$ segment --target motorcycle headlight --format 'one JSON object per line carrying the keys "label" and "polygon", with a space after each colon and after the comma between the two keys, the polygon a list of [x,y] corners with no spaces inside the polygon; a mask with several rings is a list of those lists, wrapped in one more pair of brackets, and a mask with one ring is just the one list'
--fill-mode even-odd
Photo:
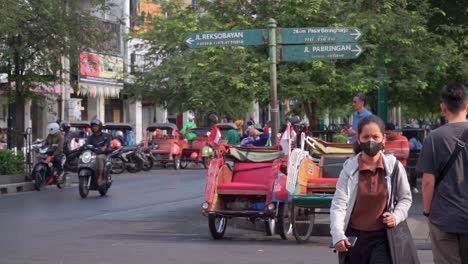
{"label": "motorcycle headlight", "polygon": [[84,163],[89,163],[92,159],[94,154],[90,151],[87,151],[83,152],[83,153],[80,158],[81,158],[81,162]]}
{"label": "motorcycle headlight", "polygon": [[48,149],[49,148],[40,148],[39,151],[39,153],[43,154],[47,153]]}

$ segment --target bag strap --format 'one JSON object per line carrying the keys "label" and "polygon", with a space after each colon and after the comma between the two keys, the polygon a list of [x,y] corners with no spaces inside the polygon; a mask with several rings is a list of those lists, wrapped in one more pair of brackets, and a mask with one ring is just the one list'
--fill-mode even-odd
{"label": "bag strap", "polygon": [[[397,174],[399,170],[399,163],[396,159],[393,170],[390,177],[391,179],[391,185],[390,196],[389,201],[387,206],[387,210],[389,213],[391,208],[392,210],[396,203],[395,199],[395,195],[397,179]],[[393,208],[392,206],[393,204]]]}
{"label": "bag strap", "polygon": [[465,129],[464,132],[459,140],[456,144],[455,148],[452,153],[449,160],[447,162],[444,166],[439,175],[436,179],[435,186],[436,186],[444,179],[447,174],[448,170],[451,168],[458,156],[462,149],[464,149],[466,145],[466,142],[468,138],[468,129]]}

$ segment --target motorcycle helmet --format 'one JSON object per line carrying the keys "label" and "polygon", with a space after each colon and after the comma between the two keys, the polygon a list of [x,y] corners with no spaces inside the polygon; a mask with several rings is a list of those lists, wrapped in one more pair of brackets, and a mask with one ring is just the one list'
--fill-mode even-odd
{"label": "motorcycle helmet", "polygon": [[121,142],[117,139],[113,139],[111,142],[111,147],[114,148],[118,148],[122,146]]}
{"label": "motorcycle helmet", "polygon": [[70,123],[67,121],[63,121],[60,126],[60,129],[65,132],[68,133],[71,127]]}
{"label": "motorcycle helmet", "polygon": [[55,123],[52,123],[48,124],[47,129],[48,134],[51,135],[56,135],[58,132],[59,134],[60,128],[59,124],[54,122]]}
{"label": "motorcycle helmet", "polygon": [[103,126],[103,124],[100,120],[96,119],[92,119],[90,123],[91,127],[95,126],[99,126],[99,131],[101,131]]}

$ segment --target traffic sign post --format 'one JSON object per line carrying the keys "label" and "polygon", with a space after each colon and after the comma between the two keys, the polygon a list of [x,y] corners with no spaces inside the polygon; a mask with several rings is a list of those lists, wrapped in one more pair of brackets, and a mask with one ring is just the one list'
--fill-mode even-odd
{"label": "traffic sign post", "polygon": [[278,37],[278,43],[283,44],[290,44],[327,43],[350,43],[357,42],[362,35],[359,29],[352,27],[347,27],[335,28],[326,27],[322,28],[282,28]]}
{"label": "traffic sign post", "polygon": [[241,30],[233,31],[213,32],[209,32],[191,33],[184,39],[184,43],[190,48],[202,48],[224,46],[238,46],[255,45],[259,45],[266,44],[267,39],[264,36],[266,32],[261,29],[255,29],[253,30]]}
{"label": "traffic sign post", "polygon": [[268,22],[269,51],[270,71],[270,112],[272,124],[272,131],[270,136],[272,145],[277,145],[277,136],[279,129],[279,108],[277,100],[277,52],[276,33],[277,23],[274,19],[270,18]]}
{"label": "traffic sign post", "polygon": [[[277,145],[277,136],[279,125],[279,113],[277,97],[277,65],[278,61],[332,60],[345,59],[355,59],[364,51],[356,43],[362,35],[359,29],[352,27],[342,27],[338,28],[328,27],[306,28],[285,28],[278,30],[278,37],[277,34],[277,22],[272,18],[268,20],[268,30],[261,29],[239,30],[216,32],[207,32],[191,33],[184,39],[184,43],[190,48],[202,48],[224,46],[236,46],[259,45],[268,44],[269,48],[270,76],[270,98],[272,129],[271,141],[273,145]],[[278,43],[284,46],[278,47]],[[297,44],[295,45],[285,45],[283,44]],[[298,44],[310,44],[308,45],[296,45]]]}
{"label": "traffic sign post", "polygon": [[280,48],[279,59],[281,61],[294,61],[317,60],[326,60],[349,59],[353,59],[358,57],[362,53],[362,49],[359,45],[352,43],[339,43],[335,44],[327,44],[305,45],[293,45],[283,46]]}

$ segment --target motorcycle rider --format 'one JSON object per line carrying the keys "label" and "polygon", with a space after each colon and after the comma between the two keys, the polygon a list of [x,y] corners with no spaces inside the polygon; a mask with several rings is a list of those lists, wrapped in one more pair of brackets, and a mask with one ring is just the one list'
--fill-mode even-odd
{"label": "motorcycle rider", "polygon": [[110,149],[111,137],[109,134],[102,132],[103,123],[99,120],[95,119],[90,122],[91,125],[91,129],[93,133],[92,135],[88,136],[86,143],[87,145],[91,145],[98,148],[97,158],[98,172],[97,170],[98,178],[98,185],[101,185],[103,182],[103,177],[105,161],[107,157],[105,153]]}
{"label": "motorcycle rider", "polygon": [[57,173],[58,177],[57,181],[60,182],[63,180],[63,164],[62,164],[64,144],[64,138],[62,134],[60,132],[60,128],[59,124],[54,122],[55,123],[52,123],[48,124],[47,129],[48,135],[46,138],[44,145],[49,147],[55,144],[57,146],[53,154],[53,166],[57,169]]}

